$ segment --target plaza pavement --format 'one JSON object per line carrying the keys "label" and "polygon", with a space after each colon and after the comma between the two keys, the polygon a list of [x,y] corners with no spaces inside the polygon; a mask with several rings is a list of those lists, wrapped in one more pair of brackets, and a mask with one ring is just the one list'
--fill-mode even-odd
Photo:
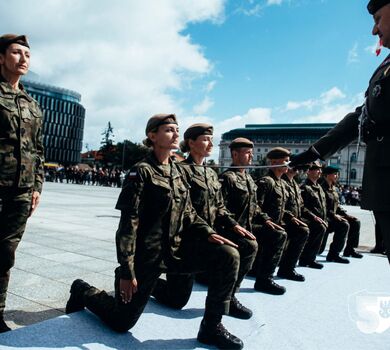
{"label": "plaza pavement", "polygon": [[[104,327],[93,315],[86,311],[64,316],[64,307],[69,296],[69,288],[74,278],[81,278],[106,291],[113,291],[113,269],[117,266],[114,242],[119,213],[114,207],[120,190],[115,188],[49,183],[45,183],[40,206],[29,221],[25,235],[17,251],[16,264],[12,271],[5,317],[9,325],[17,330],[0,335],[0,349],[184,349],[205,348],[195,339],[203,311],[205,288],[196,285],[189,303],[182,311],[169,310],[151,301],[135,327],[126,334],[117,334]],[[235,334],[242,338],[247,349],[390,349],[390,314],[379,313],[381,306],[390,305],[389,265],[385,257],[366,253],[362,260],[352,259],[348,266],[325,262],[325,268],[321,271],[304,268],[297,269],[306,276],[306,282],[302,283],[280,280],[281,284],[287,287],[287,293],[282,296],[271,296],[253,291],[253,279],[247,277],[243,283],[239,299],[254,310],[254,316],[251,320],[245,321],[224,317],[224,324]],[[349,213],[359,217],[362,223],[360,251],[367,252],[374,244],[374,225],[371,213],[355,207],[346,207]],[[319,260],[325,260],[323,255]]]}

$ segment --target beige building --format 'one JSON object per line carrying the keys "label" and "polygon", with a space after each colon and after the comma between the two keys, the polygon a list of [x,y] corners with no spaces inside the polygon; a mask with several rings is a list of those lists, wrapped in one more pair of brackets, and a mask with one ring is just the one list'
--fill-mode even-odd
{"label": "beige building", "polygon": [[[219,164],[225,167],[231,163],[231,159],[229,145],[232,140],[237,137],[245,137],[254,142],[254,164],[263,164],[265,160],[265,156],[270,149],[277,146],[281,146],[290,150],[293,154],[297,154],[305,150],[314,142],[332,128],[336,124],[326,123],[311,124],[247,124],[244,128],[234,129],[223,134],[221,140],[219,147]],[[353,143],[335,154],[325,163],[334,165],[340,168],[340,183],[357,187],[361,186],[363,173],[363,168],[365,153],[365,144],[361,145],[359,149],[359,155],[357,152],[357,144]]]}

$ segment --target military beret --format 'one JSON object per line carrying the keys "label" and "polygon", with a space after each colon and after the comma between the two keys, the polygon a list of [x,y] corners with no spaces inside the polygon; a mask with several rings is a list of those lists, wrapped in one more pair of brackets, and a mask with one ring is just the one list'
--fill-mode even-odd
{"label": "military beret", "polygon": [[372,15],[373,15],[381,8],[386,5],[390,3],[390,0],[370,0],[367,6],[368,12]]}
{"label": "military beret", "polygon": [[27,37],[26,35],[7,34],[3,34],[5,35],[0,36],[0,53],[4,53],[10,44],[16,43],[24,46],[30,48]]}
{"label": "military beret", "polygon": [[311,163],[309,169],[310,170],[320,169],[322,168],[322,164],[318,161],[315,161]]}
{"label": "military beret", "polygon": [[156,129],[160,126],[166,124],[178,124],[177,121],[175,114],[156,114],[151,117],[148,121],[145,132],[146,135],[150,132]]}
{"label": "military beret", "polygon": [[325,175],[338,173],[341,170],[337,167],[333,166],[329,165],[329,166],[324,167],[322,171],[323,174]]}
{"label": "military beret", "polygon": [[280,147],[275,147],[268,152],[266,156],[269,159],[280,159],[288,157],[291,155],[291,152],[288,150],[284,148]]}
{"label": "military beret", "polygon": [[230,143],[229,148],[232,149],[242,148],[244,147],[253,148],[254,146],[253,142],[248,139],[240,137],[235,139]]}
{"label": "military beret", "polygon": [[196,140],[197,137],[201,135],[213,135],[213,126],[209,124],[203,123],[196,123],[198,124],[194,124],[187,128],[187,129],[184,134],[184,139],[187,140],[189,139]]}

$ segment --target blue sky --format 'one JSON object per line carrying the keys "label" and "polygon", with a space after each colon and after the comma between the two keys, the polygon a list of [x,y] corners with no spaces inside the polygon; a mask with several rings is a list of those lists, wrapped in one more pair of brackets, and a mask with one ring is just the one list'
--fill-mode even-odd
{"label": "blue sky", "polygon": [[371,74],[388,53],[386,48],[378,58],[373,53],[377,40],[371,34],[373,21],[366,9],[367,0],[110,0],[14,0],[0,2],[0,33],[24,33],[29,36],[32,50],[31,69],[40,76],[42,82],[74,90],[82,94],[82,103],[87,109],[84,134],[84,150],[87,143],[90,149],[99,147],[102,131],[110,120],[114,128],[115,141],[126,139],[139,142],[144,138],[144,129],[147,119],[155,113],[168,112],[177,113],[182,131],[194,122],[208,122],[214,125],[217,144],[222,133],[249,123],[322,122],[336,122],[362,102],[364,92]]}

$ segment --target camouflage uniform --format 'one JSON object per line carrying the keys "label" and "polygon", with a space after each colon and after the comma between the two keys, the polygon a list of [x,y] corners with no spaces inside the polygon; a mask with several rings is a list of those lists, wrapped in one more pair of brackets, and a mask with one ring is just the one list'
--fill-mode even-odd
{"label": "camouflage uniform", "polygon": [[[236,283],[234,289],[234,293],[238,292],[242,280],[251,268],[257,252],[257,242],[232,232],[233,227],[238,225],[233,216],[225,207],[221,190],[221,185],[218,180],[218,176],[214,170],[210,168],[197,167],[190,155],[184,162],[180,163],[187,175],[187,179],[190,185],[190,192],[192,204],[199,216],[207,222],[210,227],[214,227],[218,233],[224,236],[234,242],[239,246],[238,250],[240,254],[240,266]],[[177,275],[167,274],[167,283],[160,278],[153,294],[159,301],[172,307],[181,308],[186,304],[191,293],[193,281],[192,276]],[[200,275],[200,281],[208,284],[211,274],[207,271]],[[187,298],[178,298],[178,294],[180,289]],[[175,290],[174,297],[170,294]]]}
{"label": "camouflage uniform", "polygon": [[352,236],[349,235],[349,231],[350,227],[349,222],[347,219],[341,221],[335,217],[338,215],[344,216],[348,214],[339,206],[339,196],[334,186],[330,186],[324,178],[320,179],[320,184],[325,192],[327,207],[327,219],[329,226],[326,232],[321,245],[320,252],[321,252],[325,249],[327,238],[330,233],[334,232],[334,236],[333,241],[330,247],[330,251],[335,251],[336,253],[340,253],[344,246],[346,241],[347,236],[350,236],[349,243],[353,247],[351,248],[357,247],[359,239],[360,222],[358,222],[358,226],[356,225],[353,226],[354,232],[352,232]]}
{"label": "camouflage uniform", "polygon": [[5,307],[6,294],[10,275],[10,270],[14,264],[16,249],[23,235],[28,217],[31,209],[31,200],[33,191],[41,192],[43,180],[43,156],[42,133],[42,113],[36,101],[26,93],[22,85],[19,85],[19,90],[15,90],[0,75],[0,200],[0,316],[2,315]]}
{"label": "camouflage uniform", "polygon": [[322,188],[319,184],[314,184],[310,179],[306,179],[301,188],[301,192],[304,203],[305,209],[303,213],[304,217],[309,223],[310,234],[307,242],[301,255],[301,261],[308,262],[314,262],[317,254],[318,254],[322,240],[328,226],[319,222],[314,219],[316,216],[327,222],[326,196]]}
{"label": "camouflage uniform", "polygon": [[272,229],[264,223],[271,218],[267,214],[263,212],[257,203],[257,186],[251,176],[247,172],[242,173],[237,169],[229,169],[220,175],[221,186],[226,208],[235,215],[235,220],[243,227],[255,234],[260,245],[253,268],[253,272],[259,280],[266,279],[272,276],[279,262],[283,249],[286,238],[286,232],[280,230]]}
{"label": "camouflage uniform", "polygon": [[[191,203],[189,187],[182,169],[171,161],[168,166],[160,164],[152,153],[133,168],[127,177],[115,208],[121,210],[121,217],[116,236],[118,262],[121,266],[115,270],[115,297],[111,297],[105,292],[92,287],[83,293],[83,300],[86,307],[97,315],[113,329],[120,332],[128,331],[140,317],[158,279],[162,272],[189,274],[211,268],[211,278],[206,303],[206,314],[212,314],[217,318],[228,312],[230,300],[237,277],[239,265],[239,255],[236,249],[229,246],[209,243],[208,236],[216,232],[197,215]],[[138,288],[130,303],[123,303],[119,294],[119,279],[131,280],[137,278]],[[177,290],[178,298],[183,298],[183,294]]]}
{"label": "camouflage uniform", "polygon": [[296,225],[291,221],[294,216],[292,212],[286,211],[286,205],[289,193],[286,188],[285,180],[277,178],[272,170],[270,170],[267,175],[261,178],[257,183],[257,195],[258,203],[263,212],[267,213],[269,215],[273,222],[285,228],[287,235],[286,247],[280,260],[280,265],[279,272],[289,272],[293,271],[309,234],[307,227]]}

